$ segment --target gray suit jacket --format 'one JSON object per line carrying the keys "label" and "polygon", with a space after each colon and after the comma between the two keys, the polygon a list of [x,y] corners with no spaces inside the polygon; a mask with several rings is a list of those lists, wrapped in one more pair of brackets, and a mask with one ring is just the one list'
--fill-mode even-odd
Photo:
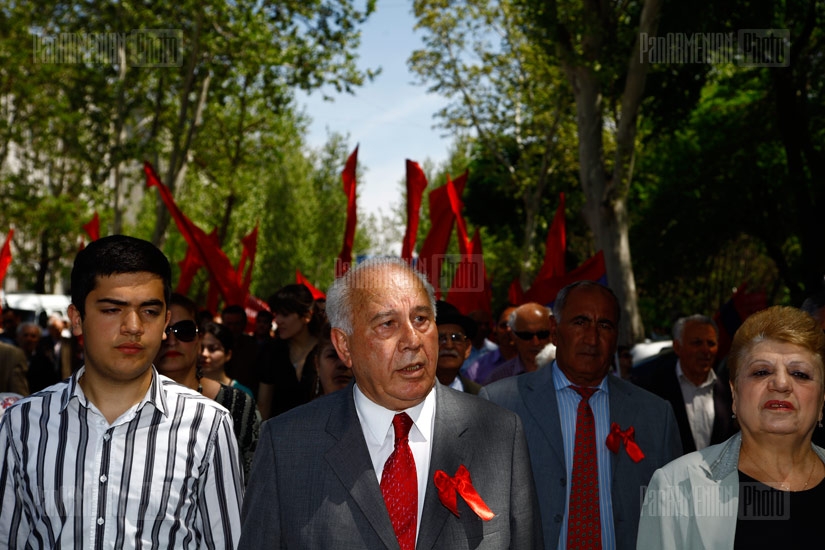
{"label": "gray suit jacket", "polygon": [[[264,423],[244,501],[242,533],[239,548],[350,549],[399,549],[358,419],[351,387],[296,408]],[[529,549],[542,547],[542,534],[527,446],[519,417],[486,401],[436,384],[436,410],[429,476],[417,544],[417,549]],[[490,522],[481,521],[462,499],[458,499],[460,517],[456,517],[439,501],[432,477],[436,470],[443,470],[452,476],[462,463],[469,470],[474,487],[496,516]]]}
{"label": "gray suit jacket", "polygon": [[[682,454],[679,433],[672,410],[668,402],[617,377],[608,374],[610,421],[618,423],[623,430],[631,426],[635,427],[635,439],[646,457],[637,464],[632,461],[622,447],[617,454],[611,454],[613,516],[617,548],[621,550],[635,548],[642,498],[642,488],[647,485],[654,471]],[[552,364],[542,369],[503,380],[483,388],[479,395],[518,413],[523,422],[528,443],[542,518],[545,548],[549,550],[557,548],[566,506],[566,492],[567,484],[563,442],[556,395],[552,378]]]}

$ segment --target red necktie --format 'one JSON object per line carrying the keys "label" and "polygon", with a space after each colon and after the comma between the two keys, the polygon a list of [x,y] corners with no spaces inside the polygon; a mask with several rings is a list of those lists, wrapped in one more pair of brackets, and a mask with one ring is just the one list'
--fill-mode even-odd
{"label": "red necktie", "polygon": [[588,400],[599,388],[594,388],[571,386],[581,397],[577,412],[571,493],[569,505],[567,542],[567,549],[601,549],[598,468],[594,418]]}
{"label": "red necktie", "polygon": [[405,413],[399,413],[393,419],[393,426],[395,434],[395,443],[394,450],[385,463],[380,485],[393,527],[400,546],[401,550],[414,550],[415,546],[418,508],[418,483],[414,459],[408,443],[408,435],[413,422],[411,418]]}

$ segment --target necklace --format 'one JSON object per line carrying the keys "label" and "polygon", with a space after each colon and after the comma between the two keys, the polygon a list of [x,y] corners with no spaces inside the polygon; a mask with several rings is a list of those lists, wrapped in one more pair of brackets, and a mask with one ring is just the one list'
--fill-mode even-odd
{"label": "necklace", "polygon": [[[748,461],[766,476],[771,483],[778,485],[780,490],[786,490],[785,484],[777,481],[771,476],[755,461],[748,455]],[[815,457],[811,464],[810,470],[806,480],[802,488],[797,491],[803,491],[807,489],[819,459]],[[792,492],[790,481],[787,485],[787,490]]]}

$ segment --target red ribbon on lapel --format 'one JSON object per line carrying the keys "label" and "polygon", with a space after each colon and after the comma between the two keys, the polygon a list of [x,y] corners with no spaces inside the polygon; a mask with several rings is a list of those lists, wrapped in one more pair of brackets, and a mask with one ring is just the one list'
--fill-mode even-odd
{"label": "red ribbon on lapel", "polygon": [[640,462],[645,456],[641,449],[635,441],[635,430],[632,425],[626,430],[622,431],[619,425],[615,421],[611,425],[611,429],[606,441],[606,445],[611,452],[618,453],[620,444],[623,443],[629,457],[636,463]]}
{"label": "red ribbon on lapel", "polygon": [[455,516],[459,517],[456,491],[462,497],[469,506],[483,521],[490,521],[495,515],[484,502],[472,484],[470,474],[465,465],[460,465],[454,477],[450,476],[442,470],[437,470],[434,475],[434,481],[441,503],[452,512]]}

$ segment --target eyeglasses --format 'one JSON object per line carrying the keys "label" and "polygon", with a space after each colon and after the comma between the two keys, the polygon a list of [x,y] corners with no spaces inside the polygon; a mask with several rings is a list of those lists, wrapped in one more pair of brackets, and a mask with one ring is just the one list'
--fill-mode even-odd
{"label": "eyeglasses", "polygon": [[523,340],[531,340],[536,336],[539,340],[543,340],[549,338],[550,334],[550,330],[544,330],[535,332],[525,331],[513,331],[514,334],[519,338]]}
{"label": "eyeglasses", "polygon": [[448,339],[454,344],[464,343],[467,339],[466,335],[459,333],[440,333],[438,336],[438,340],[439,344],[446,344]]}
{"label": "eyeglasses", "polygon": [[165,329],[167,336],[174,334],[177,339],[183,342],[192,342],[196,337],[198,333],[198,329],[196,323],[190,320],[183,320],[169,326]]}

